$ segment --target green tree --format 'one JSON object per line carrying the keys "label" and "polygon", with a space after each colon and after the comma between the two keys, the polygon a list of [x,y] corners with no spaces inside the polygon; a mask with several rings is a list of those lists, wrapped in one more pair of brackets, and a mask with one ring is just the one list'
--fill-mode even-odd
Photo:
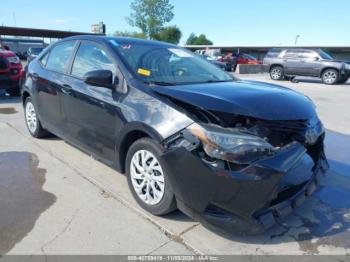
{"label": "green tree", "polygon": [[170,43],[174,44],[178,44],[179,43],[182,36],[182,33],[180,29],[176,26],[168,26],[170,27],[165,27],[161,29],[159,33],[155,36],[155,39],[161,41]]}
{"label": "green tree", "polygon": [[196,43],[197,36],[193,33],[191,33],[186,42],[186,45],[194,45],[195,41]]}
{"label": "green tree", "polygon": [[197,36],[193,33],[191,33],[191,34],[187,40],[186,43],[186,45],[213,45],[213,42],[207,38],[204,34]]}
{"label": "green tree", "polygon": [[132,31],[117,31],[112,35],[117,36],[125,37],[129,37],[145,39],[148,37],[143,33],[141,32]]}
{"label": "green tree", "polygon": [[143,33],[150,39],[154,39],[160,32],[164,25],[172,20],[174,16],[173,10],[174,6],[170,4],[169,0],[134,0],[131,4],[132,13],[126,18],[128,23],[132,26],[140,28]]}

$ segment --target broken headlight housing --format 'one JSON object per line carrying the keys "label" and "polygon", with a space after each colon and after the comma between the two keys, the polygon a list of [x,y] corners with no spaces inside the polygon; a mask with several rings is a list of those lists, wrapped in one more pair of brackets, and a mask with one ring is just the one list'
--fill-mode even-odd
{"label": "broken headlight housing", "polygon": [[234,128],[230,129],[222,128],[218,126],[202,124],[200,125],[195,123],[187,128],[192,135],[196,137],[202,142],[204,151],[209,157],[223,160],[238,164],[248,164],[260,159],[265,158],[272,155],[275,150],[273,146],[263,139],[259,137],[246,133],[244,133],[240,130]]}

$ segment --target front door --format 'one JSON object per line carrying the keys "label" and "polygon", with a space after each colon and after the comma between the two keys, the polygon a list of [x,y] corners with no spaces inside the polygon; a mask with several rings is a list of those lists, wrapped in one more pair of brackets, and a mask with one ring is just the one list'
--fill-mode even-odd
{"label": "front door", "polygon": [[119,112],[118,93],[114,90],[108,88],[88,85],[84,81],[84,76],[87,72],[97,70],[109,70],[116,74],[116,67],[102,46],[94,42],[88,41],[82,41],[78,49],[72,66],[68,84],[71,88],[71,91],[63,96],[62,104],[66,115],[66,131],[69,135],[71,140],[87,150],[97,157],[111,164],[115,158],[115,145],[118,132],[122,125],[118,112]]}
{"label": "front door", "polygon": [[301,51],[300,56],[302,60],[301,69],[301,73],[306,76],[318,77],[322,66],[319,55],[314,51],[310,50],[306,50],[302,52]]}
{"label": "front door", "polygon": [[283,58],[283,62],[284,70],[286,75],[302,75],[301,72],[301,59],[299,55],[299,51],[297,50],[293,50],[293,49],[287,51]]}

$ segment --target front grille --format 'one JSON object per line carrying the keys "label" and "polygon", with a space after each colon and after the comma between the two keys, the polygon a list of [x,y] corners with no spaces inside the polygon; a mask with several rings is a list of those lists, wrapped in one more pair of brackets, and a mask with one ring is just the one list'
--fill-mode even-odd
{"label": "front grille", "polygon": [[251,126],[248,130],[253,133],[260,137],[267,139],[270,144],[276,147],[282,147],[292,142],[296,141],[304,143],[305,139],[305,133],[308,128],[308,120],[286,121],[273,121],[255,120],[257,121],[252,121]]}
{"label": "front grille", "polygon": [[1,57],[0,58],[0,70],[4,70],[8,68],[8,64],[7,60]]}
{"label": "front grille", "polygon": [[261,124],[267,128],[270,128],[277,131],[301,131],[307,129],[308,125],[308,120],[294,120],[292,121],[261,121],[260,125]]}

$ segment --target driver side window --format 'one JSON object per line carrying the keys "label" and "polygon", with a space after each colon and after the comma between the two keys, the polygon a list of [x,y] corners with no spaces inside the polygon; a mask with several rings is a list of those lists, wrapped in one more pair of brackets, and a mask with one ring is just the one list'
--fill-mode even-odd
{"label": "driver side window", "polygon": [[80,46],[76,55],[72,68],[71,74],[79,78],[83,78],[86,73],[91,71],[98,70],[109,70],[115,73],[114,65],[111,60],[108,56],[106,52],[101,48],[99,46],[92,43],[85,43],[83,42]]}

